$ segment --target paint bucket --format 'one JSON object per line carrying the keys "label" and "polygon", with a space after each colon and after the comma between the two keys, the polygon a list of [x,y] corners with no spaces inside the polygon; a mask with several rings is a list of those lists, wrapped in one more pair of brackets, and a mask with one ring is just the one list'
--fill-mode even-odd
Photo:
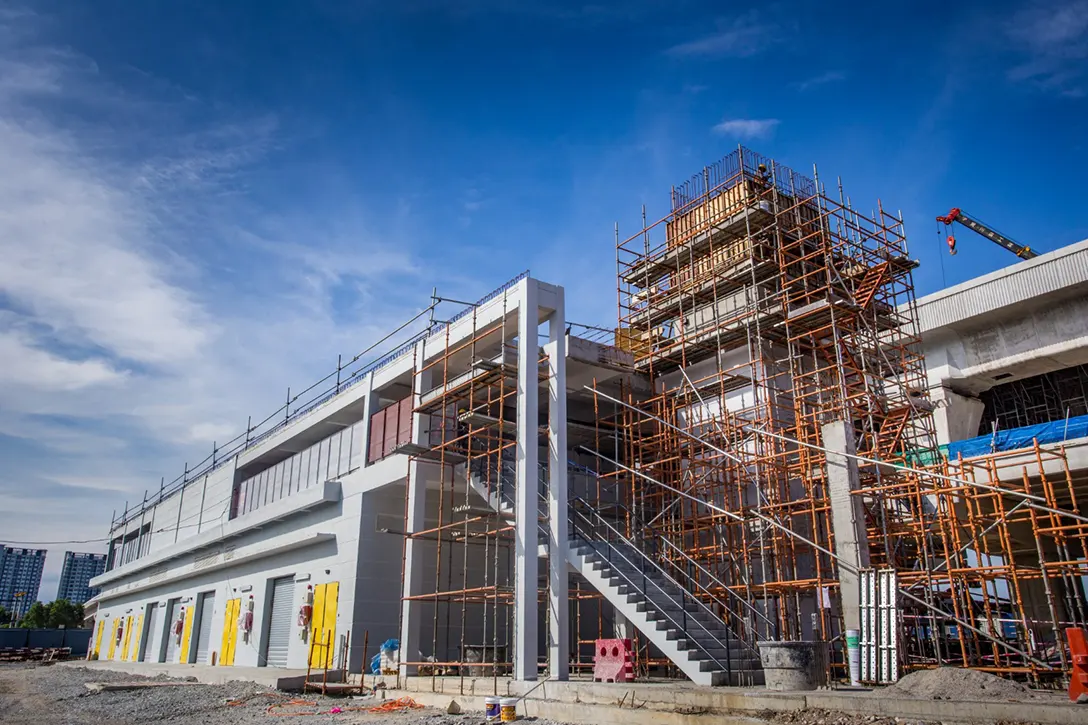
{"label": "paint bucket", "polygon": [[496,697],[485,697],[484,701],[485,705],[485,717],[488,722],[498,722],[500,719],[500,698]]}
{"label": "paint bucket", "polygon": [[503,722],[513,722],[518,720],[517,709],[518,698],[503,698],[500,700],[501,720]]}
{"label": "paint bucket", "polygon": [[849,676],[851,686],[860,686],[860,631],[853,629],[847,629],[845,633],[847,655]]}

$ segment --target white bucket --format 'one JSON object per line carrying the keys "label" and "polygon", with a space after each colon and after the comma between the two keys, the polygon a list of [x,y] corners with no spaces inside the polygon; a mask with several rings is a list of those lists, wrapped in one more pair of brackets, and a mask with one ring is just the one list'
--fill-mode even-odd
{"label": "white bucket", "polygon": [[518,698],[502,698],[500,702],[501,722],[513,722],[518,719],[517,708]]}
{"label": "white bucket", "polygon": [[499,697],[485,697],[484,701],[485,705],[485,717],[488,722],[499,722],[501,717],[500,704],[501,701]]}

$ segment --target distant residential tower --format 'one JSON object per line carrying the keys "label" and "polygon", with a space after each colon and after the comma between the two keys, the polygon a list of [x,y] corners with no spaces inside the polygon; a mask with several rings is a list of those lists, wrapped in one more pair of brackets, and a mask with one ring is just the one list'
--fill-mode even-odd
{"label": "distant residential tower", "polygon": [[21,618],[37,599],[47,550],[6,547],[1,547],[0,552],[0,605],[12,613],[13,619]]}
{"label": "distant residential tower", "polygon": [[66,599],[74,603],[82,604],[98,593],[98,589],[89,586],[90,579],[101,574],[105,571],[106,555],[66,551],[56,599]]}

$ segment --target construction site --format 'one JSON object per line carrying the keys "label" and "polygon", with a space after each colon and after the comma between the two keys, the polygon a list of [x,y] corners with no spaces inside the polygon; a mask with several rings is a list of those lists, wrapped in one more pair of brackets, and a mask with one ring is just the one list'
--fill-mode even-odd
{"label": "construction site", "polygon": [[[857,207],[839,180],[804,174],[741,146],[670,190],[669,214],[616,241],[615,324],[583,325],[566,318],[563,288],[522,274],[471,305],[434,296],[419,316],[300,394],[272,415],[112,521],[108,570],[91,584],[101,589],[92,659],[323,670],[347,677],[375,671],[412,692],[484,696],[527,691],[519,682],[691,682],[693,686],[800,691],[830,686],[892,686],[915,671],[954,668],[982,671],[1033,689],[1080,692],[1088,687],[1083,631],[1088,625],[1088,355],[1082,311],[1088,287],[1088,245],[1076,244],[1041,255],[991,237],[1024,260],[992,274],[917,300],[904,220],[873,199]],[[955,208],[944,224],[971,222],[988,229]]]}

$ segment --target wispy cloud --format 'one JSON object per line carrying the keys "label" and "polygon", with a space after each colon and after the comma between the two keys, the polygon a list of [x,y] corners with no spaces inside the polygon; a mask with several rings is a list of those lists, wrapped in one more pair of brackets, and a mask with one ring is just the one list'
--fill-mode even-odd
{"label": "wispy cloud", "polygon": [[807,79],[796,84],[796,88],[800,91],[804,92],[822,86],[844,80],[846,77],[846,73],[839,71],[830,71]]}
{"label": "wispy cloud", "polygon": [[1063,0],[1059,2],[1035,2],[1014,15],[1005,28],[1012,45],[1027,58],[1009,70],[1009,79],[1015,82],[1030,82],[1045,90],[1073,97],[1083,97],[1088,91],[1088,0]]}
{"label": "wispy cloud", "polygon": [[100,536],[112,509],[173,475],[246,427],[246,417],[274,410],[285,387],[318,379],[334,367],[337,354],[358,352],[419,309],[403,280],[421,274],[410,238],[371,219],[359,200],[328,199],[333,215],[252,193],[251,177],[289,138],[276,117],[214,106],[166,82],[139,79],[121,86],[88,57],[43,41],[34,14],[0,11],[0,341],[0,444],[6,472],[0,483],[0,511],[51,511],[48,525],[39,516],[11,517],[4,535],[16,541]]}
{"label": "wispy cloud", "polygon": [[691,40],[680,43],[669,48],[667,54],[677,57],[748,57],[763,51],[778,40],[778,28],[774,25],[764,21],[755,10],[736,17],[719,19],[713,32],[700,35]]}
{"label": "wispy cloud", "polygon": [[780,123],[780,119],[726,119],[712,127],[714,132],[723,135],[743,139],[765,138],[771,135]]}

